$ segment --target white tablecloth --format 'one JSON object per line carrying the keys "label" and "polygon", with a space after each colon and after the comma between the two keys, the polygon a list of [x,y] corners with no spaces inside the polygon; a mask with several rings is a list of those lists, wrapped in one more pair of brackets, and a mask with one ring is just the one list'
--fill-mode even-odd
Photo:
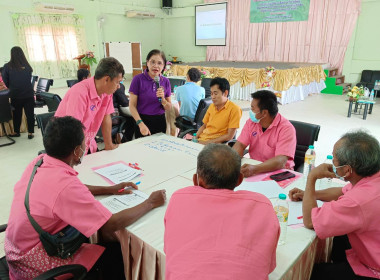
{"label": "white tablecloth", "polygon": [[[294,102],[303,100],[310,94],[314,94],[319,93],[325,88],[326,88],[324,80],[319,81],[321,82],[313,82],[307,85],[293,86],[287,90],[281,92],[281,97],[277,99],[283,105]],[[255,83],[252,83],[247,86],[242,88],[240,82],[237,83],[230,87],[230,99],[237,100],[242,100],[251,101],[251,94],[257,90]]]}
{"label": "white tablecloth", "polygon": [[[104,185],[106,181],[90,169],[94,167],[122,160],[126,162],[138,162],[143,171],[143,176],[137,179],[141,182],[139,189],[149,194],[155,190],[166,189],[168,201],[175,190],[193,185],[192,180],[196,165],[196,157],[203,145],[161,134],[139,139],[121,145],[117,150],[105,151],[85,156],[83,163],[77,169],[81,180],[85,183],[99,185]],[[164,279],[165,271],[164,236],[164,218],[167,203],[163,206],[155,209],[150,212],[124,230],[120,230],[117,234],[121,244],[124,260],[126,279]],[[288,227],[286,244],[277,248],[277,268],[269,275],[269,279],[308,279],[315,261],[327,261],[331,245],[330,240],[318,240],[314,231],[303,227],[295,228]],[[299,179],[283,191],[286,195],[292,187],[304,187],[303,179]],[[258,163],[250,159],[243,158],[242,163]]]}

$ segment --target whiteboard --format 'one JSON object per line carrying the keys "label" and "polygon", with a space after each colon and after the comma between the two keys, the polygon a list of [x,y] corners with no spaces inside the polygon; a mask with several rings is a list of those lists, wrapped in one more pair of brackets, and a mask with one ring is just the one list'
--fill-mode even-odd
{"label": "whiteboard", "polygon": [[113,57],[117,59],[123,66],[126,74],[132,74],[132,54],[131,43],[129,42],[111,42],[107,43],[105,43],[105,47],[108,44],[108,55],[106,51],[106,57]]}

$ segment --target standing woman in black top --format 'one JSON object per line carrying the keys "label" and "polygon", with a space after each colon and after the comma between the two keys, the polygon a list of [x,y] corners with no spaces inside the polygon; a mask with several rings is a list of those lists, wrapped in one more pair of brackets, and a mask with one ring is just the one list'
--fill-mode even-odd
{"label": "standing woman in black top", "polygon": [[11,49],[11,58],[9,62],[5,64],[2,73],[2,77],[5,84],[10,89],[11,103],[14,108],[13,117],[13,121],[15,134],[11,135],[13,137],[20,137],[20,129],[22,117],[22,109],[24,109],[27,118],[28,134],[28,139],[32,139],[34,136],[34,106],[35,102],[34,97],[34,91],[31,82],[31,78],[33,70],[20,47],[16,46]]}

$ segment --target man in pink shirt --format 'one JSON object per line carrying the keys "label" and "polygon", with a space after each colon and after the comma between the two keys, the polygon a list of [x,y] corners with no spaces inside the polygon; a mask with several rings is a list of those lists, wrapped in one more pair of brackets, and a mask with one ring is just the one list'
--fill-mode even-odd
{"label": "man in pink shirt", "polygon": [[211,279],[237,279],[241,280],[262,279],[268,279],[268,274],[273,271],[276,265],[276,249],[280,231],[278,221],[271,202],[263,195],[248,191],[233,191],[242,182],[243,176],[240,172],[241,158],[236,152],[226,145],[220,144],[207,144],[200,153],[197,160],[197,172],[193,177],[194,186],[181,189],[175,192],[172,196],[165,215],[165,227],[164,248],[166,255],[166,280],[179,279],[186,280]]}
{"label": "man in pink shirt", "polygon": [[278,113],[277,98],[273,92],[266,90],[261,90],[252,94],[250,117],[245,124],[241,133],[233,147],[242,157],[245,149],[249,145],[249,154],[251,158],[263,162],[257,165],[245,164],[242,166],[241,171],[246,178],[257,174],[285,168],[289,169],[293,169],[294,165],[294,157],[296,146],[296,134],[294,126],[288,120]]}
{"label": "man in pink shirt", "polygon": [[86,152],[93,153],[97,151],[97,147],[95,137],[100,127],[102,127],[102,133],[106,150],[112,150],[119,146],[112,143],[112,139],[111,135],[112,125],[111,115],[114,111],[112,94],[119,88],[124,74],[124,70],[122,64],[114,58],[109,57],[101,59],[97,67],[93,78],[86,79],[70,88],[61,102],[55,114],[56,117],[71,116],[81,121],[85,128],[85,136]]}
{"label": "man in pink shirt", "polygon": [[[334,146],[333,153],[333,165],[323,164],[311,170],[308,176],[305,193],[298,189],[290,190],[289,197],[293,200],[303,200],[303,219],[305,227],[314,229],[319,238],[334,237],[332,253],[332,263],[328,263],[315,265],[311,279],[380,279],[380,169],[380,146],[378,141],[372,136],[362,131],[346,133]],[[342,188],[331,188],[315,192],[316,179],[337,177],[350,183]],[[321,208],[317,206],[317,199],[326,201]]]}
{"label": "man in pink shirt", "polygon": [[[43,230],[50,234],[56,234],[69,224],[88,238],[99,230],[104,241],[113,240],[115,231],[122,229],[131,224],[153,208],[160,206],[165,202],[165,190],[153,192],[147,200],[132,208],[113,214],[98,201],[94,197],[94,195],[115,194],[126,186],[137,188],[135,184],[126,182],[113,186],[94,186],[84,185],[77,177],[78,173],[73,169],[74,166],[80,164],[85,152],[83,125],[75,118],[67,116],[60,118],[53,118],[46,128],[43,141],[46,153],[35,158],[28,166],[14,188],[14,195],[4,244],[6,256],[10,272],[10,279],[33,279],[42,273],[55,267],[70,264],[80,264],[90,270],[98,259],[102,255],[98,262],[100,268],[107,269],[107,278],[112,279],[119,279],[117,275],[124,276],[123,267],[119,244],[112,243],[113,248],[117,245],[113,253],[109,253],[107,248],[104,254],[104,248],[94,244],[83,243],[81,247],[69,258],[63,259],[57,256],[49,256],[42,244],[36,231],[28,218],[24,202],[29,181],[36,163],[43,159],[42,165],[38,167],[31,183],[29,194],[29,204],[30,214]],[[121,262],[114,270],[111,266]],[[109,262],[107,258],[114,256],[113,261]],[[130,192],[125,190],[121,194]],[[92,269],[90,273],[97,273]],[[119,258],[115,258],[118,252]],[[103,257],[105,253],[108,257]]]}

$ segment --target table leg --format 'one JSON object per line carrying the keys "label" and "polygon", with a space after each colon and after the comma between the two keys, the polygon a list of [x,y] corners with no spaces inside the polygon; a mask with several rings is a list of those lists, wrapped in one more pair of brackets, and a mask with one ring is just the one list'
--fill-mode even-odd
{"label": "table leg", "polygon": [[351,117],[351,113],[352,109],[353,101],[349,101],[349,104],[348,113],[347,117]]}
{"label": "table leg", "polygon": [[354,112],[357,113],[358,105],[359,105],[356,101],[355,105]]}
{"label": "table leg", "polygon": [[374,104],[370,104],[369,110],[368,114],[371,114],[372,113],[373,105]]}
{"label": "table leg", "polygon": [[366,103],[365,106],[363,114],[363,120],[366,120],[368,109],[368,105],[370,104]]}

